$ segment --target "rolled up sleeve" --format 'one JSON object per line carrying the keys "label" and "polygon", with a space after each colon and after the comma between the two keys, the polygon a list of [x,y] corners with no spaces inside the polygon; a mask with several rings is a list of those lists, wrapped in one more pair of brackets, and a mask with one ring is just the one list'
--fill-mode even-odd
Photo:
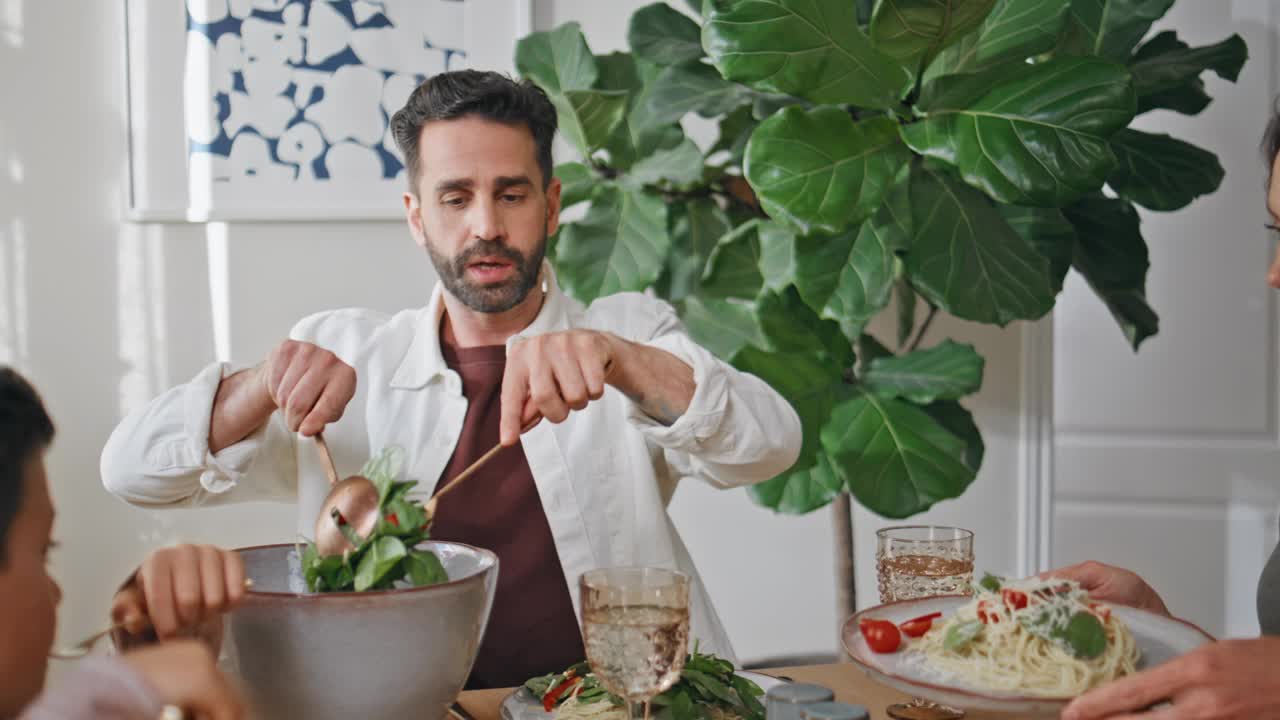
{"label": "rolled up sleeve", "polygon": [[686,411],[671,425],[664,425],[647,415],[638,405],[630,403],[627,419],[652,442],[667,451],[668,460],[684,475],[697,476],[718,487],[736,487],[765,481],[783,472],[796,462],[801,447],[801,429],[799,417],[789,403],[766,383],[754,376],[737,370],[694,342],[684,331],[673,310],[664,304],[654,335],[642,344],[666,351],[689,365],[693,371],[695,391]]}
{"label": "rolled up sleeve", "polygon": [[216,453],[209,452],[208,439],[213,405],[220,382],[231,371],[222,363],[210,364],[189,382],[175,387],[125,418],[114,430],[103,451],[100,468],[105,488],[127,502],[143,505],[207,505],[250,500],[289,500],[295,496],[296,476],[293,437],[276,413],[263,427],[245,439]]}

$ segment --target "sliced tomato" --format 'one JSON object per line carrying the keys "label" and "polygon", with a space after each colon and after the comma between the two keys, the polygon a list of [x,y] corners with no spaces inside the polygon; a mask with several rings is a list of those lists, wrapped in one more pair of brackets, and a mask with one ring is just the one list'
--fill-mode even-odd
{"label": "sliced tomato", "polygon": [[923,636],[931,629],[933,620],[942,617],[942,612],[936,612],[927,615],[912,619],[900,624],[899,629],[906,635],[914,638]]}
{"label": "sliced tomato", "polygon": [[988,600],[980,600],[977,612],[978,619],[985,624],[997,624],[1001,621],[999,613],[991,609],[991,606]]}
{"label": "sliced tomato", "polygon": [[394,513],[390,513],[386,515],[387,521],[394,526],[399,527],[399,523],[397,515]]}
{"label": "sliced tomato", "polygon": [[1111,615],[1111,609],[1107,606],[1096,602],[1089,604],[1089,611],[1097,617],[1104,623],[1108,621]]}
{"label": "sliced tomato", "polygon": [[1028,605],[1028,597],[1026,593],[1017,590],[1003,589],[1001,595],[1005,606],[1013,610],[1025,609]]}
{"label": "sliced tomato", "polygon": [[897,651],[901,644],[901,634],[898,627],[893,623],[887,620],[862,620],[860,624],[860,630],[870,648],[877,653],[892,653]]}
{"label": "sliced tomato", "polygon": [[543,698],[543,706],[545,711],[550,712],[554,709],[560,698],[568,693],[568,691],[581,682],[581,678],[570,672],[570,674],[561,682],[546,693]]}

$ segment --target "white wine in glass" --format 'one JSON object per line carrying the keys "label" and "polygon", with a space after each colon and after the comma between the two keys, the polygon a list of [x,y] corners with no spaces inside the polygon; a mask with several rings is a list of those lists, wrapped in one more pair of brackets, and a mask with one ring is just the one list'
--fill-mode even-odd
{"label": "white wine in glass", "polygon": [[580,580],[583,637],[587,660],[600,683],[610,692],[625,699],[630,717],[637,718],[637,706],[643,702],[643,716],[648,717],[648,700],[668,689],[678,681],[686,659],[689,633],[688,576],[660,568],[629,567],[593,570],[584,574]]}

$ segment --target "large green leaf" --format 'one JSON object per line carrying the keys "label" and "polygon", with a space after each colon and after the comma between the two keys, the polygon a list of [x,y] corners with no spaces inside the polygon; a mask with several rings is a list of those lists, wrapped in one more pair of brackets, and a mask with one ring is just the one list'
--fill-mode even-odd
{"label": "large green leaf", "polygon": [[753,304],[738,301],[690,296],[681,303],[681,319],[693,339],[726,362],[732,362],[744,348],[767,348],[770,344],[760,327]]}
{"label": "large green leaf", "polygon": [[672,249],[668,256],[666,269],[655,288],[659,295],[670,300],[678,300],[697,291],[709,257],[716,244],[731,228],[729,219],[715,201],[708,197],[697,197],[683,203],[676,202],[669,205],[669,224],[672,241]]}
{"label": "large green leaf", "polygon": [[914,287],[937,306],[958,317],[1002,326],[1013,320],[1040,318],[1052,308],[1056,293],[1050,274],[1049,261],[1013,230],[985,196],[942,171],[924,165],[912,170],[910,184],[912,243],[903,260]]}
{"label": "large green leaf", "polygon": [[855,124],[847,112],[837,107],[822,106],[808,112],[796,107],[789,107],[760,124],[747,145],[744,170],[763,207],[770,216],[787,221],[807,233],[817,231],[835,233],[871,215],[881,203],[894,178],[911,157],[898,138],[896,122],[884,117],[874,118]]}
{"label": "large green leaf", "polygon": [[599,72],[594,58],[577,22],[568,22],[551,31],[533,33],[519,40],[516,45],[515,64],[521,75],[531,79],[550,94],[562,94],[569,91],[591,89],[597,78]]}
{"label": "large green leaf", "polygon": [[729,154],[729,164],[741,165],[744,155],[746,146],[754,130],[758,123],[753,116],[751,107],[744,105],[722,118],[719,123],[719,135],[716,142],[708,152],[708,157],[722,150]]}
{"label": "large green leaf", "polygon": [[840,366],[812,352],[768,352],[748,345],[740,350],[734,361],[735,367],[761,378],[788,401],[799,415],[802,427],[802,445],[798,462],[791,468],[792,472],[807,469],[816,465],[823,446],[821,439],[822,429],[827,423],[836,399],[843,389]]}
{"label": "large green leaf", "polygon": [[633,92],[631,103],[633,105],[638,93],[633,93],[642,88],[642,83],[635,59],[630,53],[622,52],[614,52],[603,55],[596,55],[595,59],[598,70],[598,75],[593,87],[600,90]]}
{"label": "large green leaf", "polygon": [[902,133],[908,144],[919,152],[957,166],[965,180],[1002,203],[1039,206],[1063,206],[1100,187],[1116,163],[1108,144],[1109,137],[1132,121],[1137,103],[1128,73],[1122,66],[1093,58],[1062,58],[1018,69],[971,105],[932,108],[924,121],[904,127]]}
{"label": "large green leaf", "polygon": [[902,518],[922,512],[940,500],[958,497],[974,479],[976,473],[963,461],[967,448],[966,443],[946,429],[919,407],[900,400],[880,398],[868,393],[859,393],[837,404],[822,432],[822,445],[852,493],[865,507],[885,517]]}
{"label": "large green leaf", "polygon": [[893,285],[895,252],[910,243],[908,209],[905,202],[894,203],[894,196],[906,197],[905,187],[902,191],[895,190],[879,211],[857,229],[835,237],[805,237],[797,240],[795,284],[804,300],[825,318],[835,320],[848,338],[858,337],[867,322],[888,303]]}
{"label": "large green leaf", "polygon": [[685,135],[680,126],[674,123],[661,126],[645,126],[637,123],[633,120],[640,111],[638,107],[616,129],[604,146],[609,155],[609,166],[616,170],[626,172],[639,160],[659,151],[673,149],[684,141]]}
{"label": "large green leaf", "polygon": [[1058,49],[1061,54],[1088,56],[1099,56],[1119,62],[1125,61],[1153,24],[1167,13],[1175,0],[1073,0]]}
{"label": "large green leaf", "polygon": [[895,107],[911,88],[913,73],[896,60],[877,50],[858,26],[855,3],[845,0],[741,0],[715,8],[708,15],[702,31],[703,45],[725,78],[763,90],[798,96],[818,103],[851,104],[862,107],[881,108]]}
{"label": "large green leaf", "polygon": [[1173,211],[1189,205],[1195,198],[1216,192],[1223,179],[1224,171],[1215,154],[1167,135],[1156,135],[1126,128],[1112,137],[1111,145],[1119,161],[1117,168],[1108,178],[1108,183],[1118,195],[1149,209],[1159,211]]}
{"label": "large green leaf", "polygon": [[714,297],[733,297],[750,300],[758,295],[763,285],[760,242],[758,236],[759,222],[747,222],[722,237],[714,248],[706,265],[706,271],[701,282],[702,292]]}
{"label": "large green leaf", "polygon": [[1145,295],[1146,274],[1149,268],[1148,250],[1140,230],[1140,219],[1134,207],[1125,200],[1092,195],[1063,211],[1077,229],[1078,237],[1073,265],[1107,306],[1135,351],[1145,339],[1156,334],[1159,326],[1158,317],[1148,304]]}
{"label": "large green leaf", "polygon": [[903,355],[874,360],[860,378],[861,383],[869,391],[883,397],[894,397],[906,399],[923,406],[938,400],[957,400],[978,390],[982,383],[984,360],[971,345],[960,344],[947,340],[941,344],[929,349],[912,351]]}
{"label": "large green leaf", "polygon": [[876,48],[914,69],[927,65],[938,52],[981,25],[993,8],[996,0],[882,0],[877,4],[870,26],[870,36]]}
{"label": "large green leaf", "polygon": [[1076,233],[1075,228],[1058,208],[1042,208],[1008,205],[996,205],[997,209],[1012,229],[1049,261],[1052,286],[1055,293],[1061,292],[1065,278],[1072,264],[1075,249]]}
{"label": "large green leaf", "polygon": [[[825,452],[819,450],[814,453],[812,462],[803,469],[791,469],[765,482],[747,487],[748,495],[758,504],[781,513],[798,515],[805,514],[829,504],[843,489],[843,483]],[[798,461],[796,465],[801,465],[803,461]]]}
{"label": "large green leaf", "polygon": [[1157,35],[1138,49],[1130,66],[1139,103],[1139,112],[1157,108],[1166,108],[1192,115],[1197,114],[1211,102],[1200,75],[1210,69],[1223,79],[1235,82],[1248,56],[1248,47],[1238,34],[1212,46],[1192,48],[1180,40],[1174,31],[1166,31]]}
{"label": "large green leaf", "polygon": [[692,111],[704,117],[719,117],[750,101],[752,97],[750,90],[742,86],[725,80],[712,67],[701,64],[665,67],[646,88],[631,119],[632,123],[640,129],[669,124],[678,121]]}
{"label": "large green leaf", "polygon": [[659,149],[647,156],[638,159],[620,180],[624,184],[636,187],[645,185],[662,183],[683,185],[696,182],[701,179],[703,170],[703,158],[701,152],[691,139],[686,138],[680,143],[671,149]]}
{"label": "large green leaf", "polygon": [[962,440],[966,446],[962,460],[975,474],[980,469],[985,452],[985,447],[981,434],[971,413],[956,401],[944,400],[927,405],[922,409],[944,428]]}
{"label": "large green leaf", "polygon": [[554,175],[562,182],[561,207],[566,208],[589,199],[593,191],[597,187],[598,179],[593,171],[585,165],[575,162],[558,164],[554,170]]}
{"label": "large green leaf", "polygon": [[976,31],[965,36],[942,52],[930,66],[925,76],[926,81],[945,74],[978,72],[1011,61],[1018,62],[1054,49],[1072,0],[997,0],[994,7]]}
{"label": "large green leaf", "polygon": [[584,302],[621,291],[640,291],[653,283],[660,273],[670,242],[666,226],[666,207],[660,196],[610,187],[601,189],[594,197],[590,210],[582,221],[564,226],[557,244],[556,255],[559,278],[570,294]]}
{"label": "large green leaf", "polygon": [[631,17],[628,33],[628,42],[636,56],[658,65],[676,65],[696,61],[703,56],[700,26],[688,16],[673,8],[665,2],[657,2],[637,10]]}
{"label": "large green leaf", "polygon": [[565,135],[585,157],[589,157],[595,150],[603,146],[624,118],[629,95],[623,91],[575,90],[563,94],[552,94],[550,97],[557,110],[560,128]]}
{"label": "large green leaf", "polygon": [[852,346],[835,322],[822,318],[806,305],[794,288],[787,288],[780,292],[763,292],[756,301],[757,315],[762,333],[769,342],[768,349],[780,352],[809,352],[828,359],[842,370],[851,367],[854,360]]}

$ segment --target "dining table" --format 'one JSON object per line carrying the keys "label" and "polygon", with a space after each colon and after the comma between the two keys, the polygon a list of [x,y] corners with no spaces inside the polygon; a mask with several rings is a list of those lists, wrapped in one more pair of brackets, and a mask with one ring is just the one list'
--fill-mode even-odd
{"label": "dining table", "polygon": [[[906,703],[910,699],[907,695],[873,680],[865,675],[856,665],[849,663],[830,664],[758,669],[760,673],[794,681],[821,685],[833,691],[837,701],[864,706],[869,710],[872,720],[891,720],[885,711],[888,706],[895,703]],[[458,697],[458,703],[473,720],[502,720],[500,710],[503,700],[514,691],[510,688],[466,691]],[[969,711],[964,720],[1010,720],[1018,715],[981,711]]]}

